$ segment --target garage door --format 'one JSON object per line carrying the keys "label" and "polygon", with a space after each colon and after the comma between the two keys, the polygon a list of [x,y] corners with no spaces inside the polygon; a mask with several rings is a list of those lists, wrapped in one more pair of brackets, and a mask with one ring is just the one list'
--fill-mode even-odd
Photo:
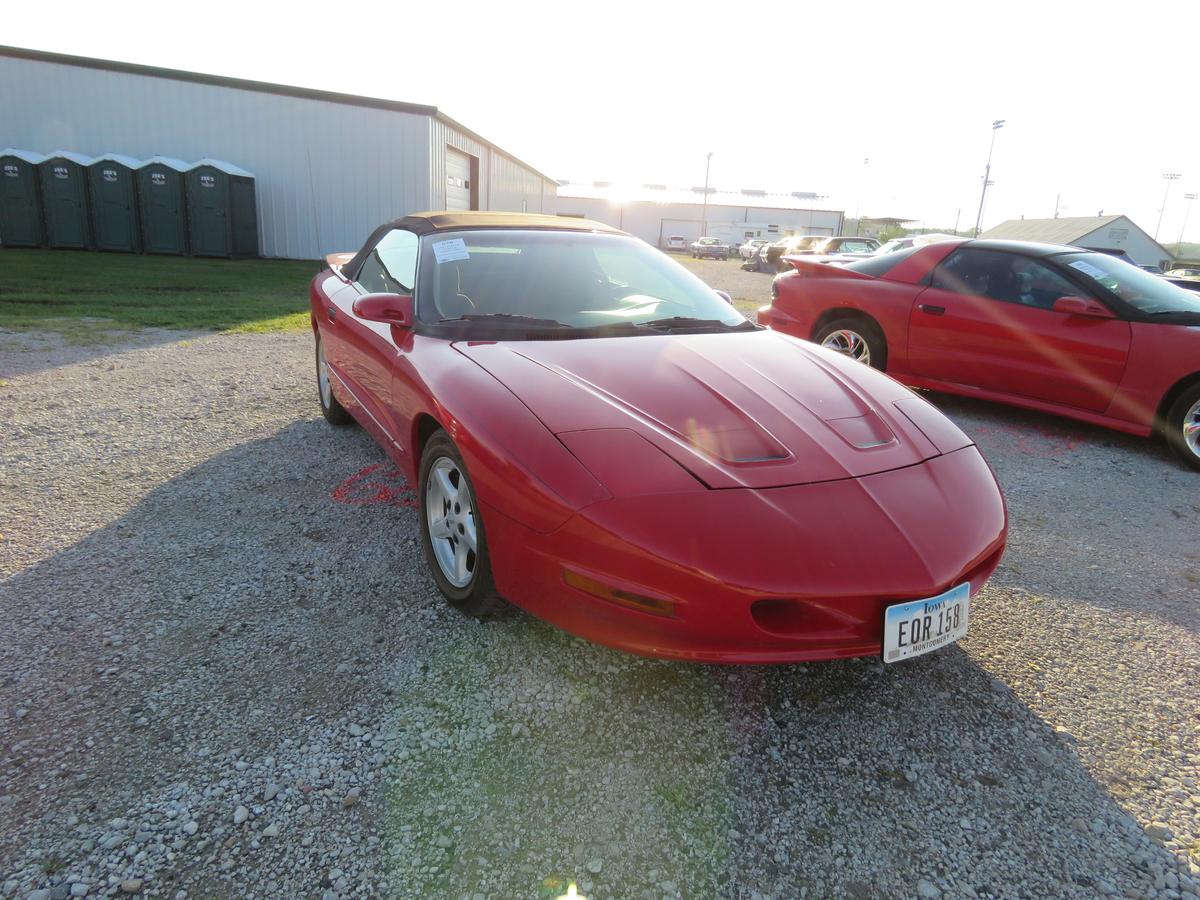
{"label": "garage door", "polygon": [[451,147],[446,148],[446,170],[447,174],[446,197],[446,210],[470,210],[474,208],[472,204],[471,164],[472,157]]}

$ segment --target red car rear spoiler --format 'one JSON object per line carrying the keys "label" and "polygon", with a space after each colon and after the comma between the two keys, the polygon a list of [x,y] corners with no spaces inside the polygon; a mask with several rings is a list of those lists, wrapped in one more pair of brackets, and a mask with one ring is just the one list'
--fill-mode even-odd
{"label": "red car rear spoiler", "polygon": [[837,266],[813,261],[802,256],[783,255],[781,260],[791,265],[802,277],[819,278],[841,278],[874,280],[874,276],[869,275]]}

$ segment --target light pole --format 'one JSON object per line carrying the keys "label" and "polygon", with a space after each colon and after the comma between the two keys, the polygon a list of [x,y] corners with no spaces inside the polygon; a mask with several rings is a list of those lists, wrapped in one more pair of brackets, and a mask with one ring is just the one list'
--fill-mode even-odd
{"label": "light pole", "polygon": [[990,165],[995,142],[996,132],[1005,125],[1005,119],[995,120],[992,124],[992,135],[987,162],[985,169],[985,174],[983,180],[983,185],[977,218],[974,230],[974,237],[979,236],[984,203],[988,187],[990,183]]}
{"label": "light pole", "polygon": [[1164,198],[1154,236],[1154,240],[1157,241],[1168,197],[1171,184],[1173,181],[1178,180],[1182,177],[1180,173],[1164,173],[1162,177],[1166,182],[1166,188],[1164,192]]}
{"label": "light pole", "polygon": [[1192,203],[1199,195],[1195,193],[1184,193],[1183,198],[1189,202],[1185,208],[1185,214],[1183,224],[1181,228],[1179,240],[1177,246],[1177,255],[1181,253],[1184,234]]}
{"label": "light pole", "polygon": [[709,176],[711,161],[714,152],[708,152],[706,156],[706,169],[703,204],[701,237],[707,236],[707,204],[709,189]]}
{"label": "light pole", "polygon": [[[855,229],[854,236],[858,236],[860,232],[860,228],[861,220],[860,216],[861,204],[861,197],[863,190],[863,183],[861,181],[856,202],[855,217]],[[869,158],[864,158],[863,162],[864,170],[863,168],[864,177],[863,181],[865,181],[865,175],[869,162]]]}

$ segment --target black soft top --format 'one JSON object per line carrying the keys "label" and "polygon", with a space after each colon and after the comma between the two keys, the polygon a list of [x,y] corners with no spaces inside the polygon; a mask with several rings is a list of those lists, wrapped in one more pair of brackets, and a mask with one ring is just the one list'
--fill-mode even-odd
{"label": "black soft top", "polygon": [[358,271],[382,238],[394,229],[402,229],[420,235],[457,230],[498,229],[531,229],[626,234],[620,230],[596,221],[581,218],[550,215],[494,211],[426,211],[411,214],[384,224],[375,229],[358,253],[341,267],[343,276],[351,280],[357,277]]}

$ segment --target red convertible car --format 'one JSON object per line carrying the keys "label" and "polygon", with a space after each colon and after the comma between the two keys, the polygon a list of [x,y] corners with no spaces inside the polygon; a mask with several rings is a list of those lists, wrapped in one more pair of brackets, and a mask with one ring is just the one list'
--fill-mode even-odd
{"label": "red convertible car", "polygon": [[916,247],[838,268],[789,259],[795,269],[775,278],[771,305],[760,311],[759,322],[841,352],[886,372],[906,384],[1055,413],[1141,436],[1162,435],[1184,461],[1200,469],[1200,296],[1111,256],[1070,247],[997,240],[957,240]]}
{"label": "red convertible car", "polygon": [[1006,511],[996,480],[971,440],[926,402],[889,378],[836,353],[755,325],[687,270],[641,241],[597,223],[553,216],[439,212],[412,215],[379,228],[357,254],[334,255],[310,286],[320,408],[333,425],[358,420],[416,485],[422,546],[433,579],[452,607],[483,616],[501,597],[579,636],[636,653],[693,660],[761,663],[879,654],[894,662],[948,644],[967,632],[970,601],[999,562],[1006,536]]}

